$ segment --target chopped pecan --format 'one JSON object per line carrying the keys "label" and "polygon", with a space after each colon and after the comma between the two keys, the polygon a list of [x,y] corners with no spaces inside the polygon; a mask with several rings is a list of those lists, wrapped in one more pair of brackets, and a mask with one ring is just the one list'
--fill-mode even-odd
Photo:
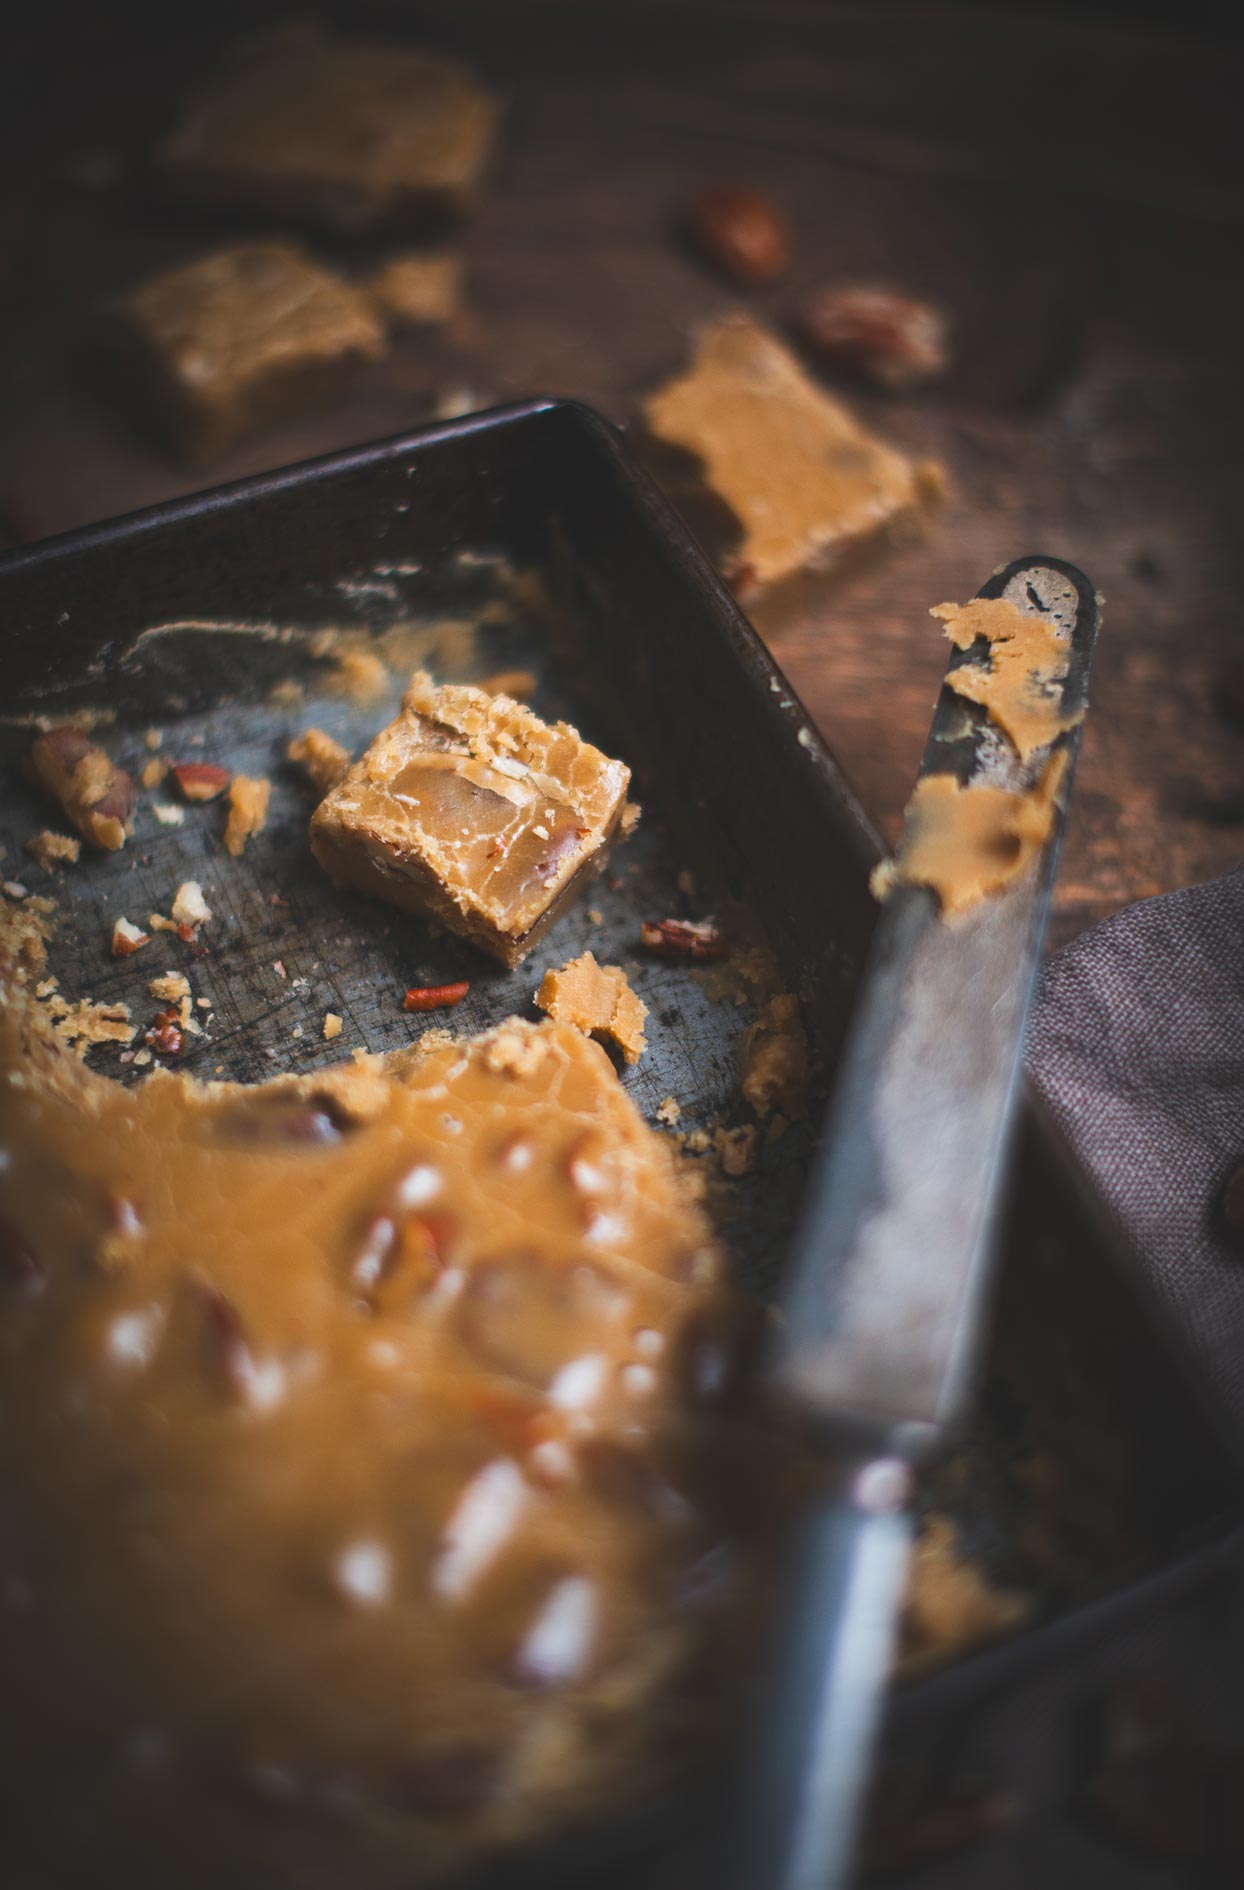
{"label": "chopped pecan", "polygon": [[156,1014],[153,1024],[145,1033],[145,1042],[159,1054],[170,1057],[180,1056],[184,1048],[184,1037],[177,1011],[164,1009]]}
{"label": "chopped pecan", "polygon": [[730,954],[730,946],[712,920],[696,922],[667,919],[658,921],[644,921],[641,926],[641,942],[646,949],[658,956],[669,958],[685,958],[695,961],[721,960]]}
{"label": "chopped pecan", "polygon": [[784,271],[790,262],[791,244],[789,227],[775,204],[764,194],[745,186],[721,184],[704,191],[690,206],[687,225],[698,248],[734,279],[749,286],[771,282]]}
{"label": "chopped pecan", "polygon": [[469,989],[468,981],[459,981],[437,986],[415,987],[408,988],[403,998],[403,1009],[407,1012],[424,1012],[456,1006],[467,996]]}
{"label": "chopped pecan", "polygon": [[847,367],[891,389],[904,388],[943,372],[946,366],[946,323],[933,306],[880,287],[846,287],[817,293],[804,304],[799,322],[807,345],[819,355]]}
{"label": "chopped pecan", "polygon": [[119,917],[114,922],[111,938],[111,951],[113,956],[121,957],[128,956],[150,942],[149,935],[123,917]]}
{"label": "chopped pecan", "polygon": [[217,798],[229,785],[232,778],[231,771],[213,764],[199,762],[171,763],[170,771],[184,799],[191,802],[206,802]]}

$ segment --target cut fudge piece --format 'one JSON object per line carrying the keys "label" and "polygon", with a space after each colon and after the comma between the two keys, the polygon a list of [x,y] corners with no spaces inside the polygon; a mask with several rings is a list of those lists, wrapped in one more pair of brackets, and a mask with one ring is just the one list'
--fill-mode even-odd
{"label": "cut fudge piece", "polygon": [[711,489],[728,505],[744,529],[737,557],[760,585],[784,578],[808,564],[826,565],[851,544],[915,507],[932,485],[932,474],[864,430],[842,402],[816,385],[780,341],[751,320],[732,318],[716,323],[701,334],[690,369],[649,396],[642,410],[649,430],[661,441],[695,454]]}
{"label": "cut fudge piece", "polygon": [[558,969],[545,972],[535,998],[537,1006],[556,1021],[564,1022],[584,1033],[614,1043],[629,1064],[635,1064],[645,1048],[644,1025],[648,1012],[645,1004],[631,988],[623,971],[618,967],[600,965],[590,950]]}
{"label": "cut fudge piece", "polygon": [[163,152],[163,180],[176,195],[212,206],[289,217],[332,230],[358,232],[407,223],[463,207],[488,159],[499,104],[462,61],[416,47],[344,41],[316,26],[300,25],[263,35],[242,47],[233,66],[198,95]]}
{"label": "cut fudge piece", "polygon": [[384,352],[385,330],[369,299],[293,244],[257,242],[237,245],[163,273],[139,287],[122,302],[117,318],[122,368],[136,396],[147,405],[157,426],[175,450],[196,463],[212,459],[245,437],[292,417],[338,392]]}
{"label": "cut fudge piece", "polygon": [[377,271],[368,284],[368,291],[383,318],[395,327],[445,324],[459,312],[462,268],[461,260],[457,255],[428,253],[394,257]]}
{"label": "cut fudge piece", "polygon": [[421,671],[413,679],[399,714],[318,807],[311,821],[311,849],[334,883],[368,892],[440,923],[469,939],[506,965],[518,964],[579,887],[619,822],[631,771],[586,742],[565,722],[550,726],[514,699],[467,686],[437,686]]}

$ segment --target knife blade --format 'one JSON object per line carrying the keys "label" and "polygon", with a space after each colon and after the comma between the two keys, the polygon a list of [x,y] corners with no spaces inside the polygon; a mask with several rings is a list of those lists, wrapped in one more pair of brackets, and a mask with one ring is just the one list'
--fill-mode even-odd
{"label": "knife blade", "polygon": [[[1034,787],[1055,750],[1065,751],[1066,766],[1049,835],[1022,874],[950,923],[927,888],[900,884],[882,909],[843,1055],[824,1142],[796,1242],[767,1373],[771,1390],[837,1467],[831,1489],[802,1526],[790,1561],[779,1647],[750,1747],[734,1870],[739,1890],[835,1890],[849,1866],[906,1579],[915,1465],[937,1447],[969,1398],[993,1253],[993,1234],[1014,1124],[1024,1026],[1035,981],[1080,721],[1024,762],[982,708],[967,703],[946,682],[937,705],[920,775],[953,774],[962,785]],[[1051,624],[1067,652],[1054,703],[1063,719],[1082,716],[1097,625],[1097,600],[1084,574],[1058,559],[1032,556],[998,570],[977,596],[1006,599]],[[975,646],[951,657],[947,674],[981,655]]]}

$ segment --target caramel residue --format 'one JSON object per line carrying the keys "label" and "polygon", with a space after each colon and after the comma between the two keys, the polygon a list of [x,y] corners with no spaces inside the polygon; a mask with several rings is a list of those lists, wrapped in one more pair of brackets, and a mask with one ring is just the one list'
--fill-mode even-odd
{"label": "caramel residue", "polygon": [[536,1005],[551,1017],[587,1034],[615,1045],[629,1065],[637,1062],[645,1047],[644,1025],[648,1014],[647,1007],[629,985],[625,972],[619,967],[599,964],[590,950],[558,969],[545,972],[535,998]]}
{"label": "caramel residue", "polygon": [[874,870],[870,883],[875,897],[884,900],[897,882],[928,886],[936,893],[945,917],[955,917],[1004,887],[1021,874],[1049,836],[1055,819],[1057,796],[1067,765],[1062,752],[1052,755],[1035,787],[1014,791],[983,784],[961,785],[952,774],[934,774],[920,780],[906,811],[904,831],[897,859]]}
{"label": "caramel residue", "polygon": [[270,781],[265,778],[253,778],[240,774],[235,776],[229,787],[229,809],[224,835],[224,847],[234,857],[240,856],[250,838],[261,830],[267,819],[271,790]]}
{"label": "caramel residue", "polygon": [[327,794],[343,777],[351,765],[350,751],[324,731],[314,726],[307,729],[303,735],[290,741],[286,751],[287,759],[303,767],[315,788],[322,794]]}
{"label": "caramel residue", "polygon": [[830,564],[848,545],[870,535],[900,514],[912,511],[925,499],[928,481],[903,454],[866,431],[842,402],[810,380],[793,354],[769,332],[749,319],[727,318],[701,332],[689,370],[652,393],[642,405],[646,423],[655,437],[698,456],[708,485],[730,506],[744,528],[737,556],[759,586],[784,578],[809,564]]}
{"label": "caramel residue", "polygon": [[992,1583],[983,1569],[962,1552],[954,1523],[944,1514],[930,1513],[922,1524],[913,1553],[900,1642],[899,1671],[905,1675],[950,1661],[970,1649],[1014,1631],[1031,1616],[1036,1602],[1031,1592],[999,1588]]}
{"label": "caramel residue", "polygon": [[129,1009],[124,1003],[103,1004],[87,999],[71,1002],[54,992],[46,1001],[46,1009],[52,1020],[52,1030],[62,1042],[71,1046],[79,1057],[84,1057],[89,1048],[106,1043],[130,1044],[136,1032],[136,1027],[130,1023]]}
{"label": "caramel residue", "polygon": [[753,1172],[758,1159],[759,1135],[756,1125],[747,1124],[732,1128],[720,1127],[714,1131],[713,1142],[719,1165],[723,1173],[732,1178],[738,1178]]}
{"label": "caramel residue", "polygon": [[1082,720],[1083,709],[1067,714],[1060,712],[1057,684],[1066,676],[1069,648],[1044,616],[1021,612],[1010,600],[977,598],[964,605],[946,603],[933,607],[930,614],[944,622],[948,639],[962,651],[981,638],[990,644],[988,664],[963,666],[948,673],[946,681],[960,695],[983,706],[1009,738],[1023,761]]}
{"label": "caramel residue", "polygon": [[77,838],[45,829],[27,838],[24,844],[24,850],[38,865],[49,871],[63,865],[77,863],[80,857],[81,843]]}
{"label": "caramel residue", "polygon": [[796,995],[780,992],[769,999],[744,1038],[740,1091],[761,1118],[776,1108],[788,1119],[797,1119],[805,1109],[810,1069],[809,1049]]}

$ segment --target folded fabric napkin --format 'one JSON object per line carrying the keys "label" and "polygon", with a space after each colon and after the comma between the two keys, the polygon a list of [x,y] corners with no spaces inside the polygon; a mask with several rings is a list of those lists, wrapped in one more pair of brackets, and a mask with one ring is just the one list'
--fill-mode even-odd
{"label": "folded fabric napkin", "polygon": [[1210,1386],[1231,1419],[1244,1427],[1244,1229],[1234,1242],[1221,1216],[1222,1188],[1244,1158],[1244,872],[1242,867],[1209,883],[1136,904],[1079,936],[1048,960],[1039,986],[1027,1047],[1029,1074],[1200,1356]]}

